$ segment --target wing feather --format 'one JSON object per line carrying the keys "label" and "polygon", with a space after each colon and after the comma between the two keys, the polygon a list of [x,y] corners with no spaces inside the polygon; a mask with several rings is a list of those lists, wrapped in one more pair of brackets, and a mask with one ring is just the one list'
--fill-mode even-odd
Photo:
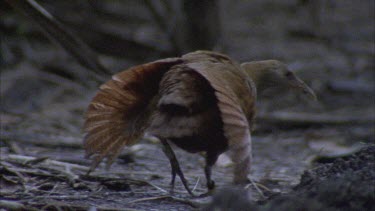
{"label": "wing feather", "polygon": [[100,86],[98,93],[96,94],[87,109],[85,123],[83,128],[85,132],[84,146],[87,156],[95,155],[90,170],[94,170],[104,158],[107,158],[107,165],[109,166],[121,151],[124,146],[134,144],[143,133],[148,121],[149,116],[148,113],[151,108],[155,104],[153,100],[157,94],[159,83],[163,75],[173,66],[182,62],[180,58],[171,58],[133,67],[114,75],[111,80]]}
{"label": "wing feather", "polygon": [[[248,116],[252,117],[255,114],[249,114],[245,112],[255,112],[254,104],[255,102],[255,97],[252,90],[249,88],[245,91],[246,95],[242,97],[239,93],[243,94],[244,87],[247,87],[246,77],[238,74],[242,74],[239,69],[233,69],[237,66],[233,64],[224,65],[223,63],[219,64],[213,64],[201,62],[197,62],[189,64],[189,67],[203,76],[210,84],[215,91],[215,95],[218,101],[218,105],[223,123],[224,134],[228,140],[229,147],[236,148],[235,145],[243,145],[241,142],[251,140],[250,135],[250,128]],[[247,106],[252,109],[243,108]]]}

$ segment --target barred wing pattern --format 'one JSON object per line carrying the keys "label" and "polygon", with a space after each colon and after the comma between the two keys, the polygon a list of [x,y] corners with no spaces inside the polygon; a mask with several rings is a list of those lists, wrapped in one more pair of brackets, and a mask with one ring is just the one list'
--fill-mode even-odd
{"label": "barred wing pattern", "polygon": [[249,174],[252,157],[251,138],[250,130],[252,126],[251,125],[255,116],[255,108],[256,92],[255,87],[249,85],[252,83],[239,66],[230,59],[224,55],[206,53],[209,55],[221,60],[220,63],[210,61],[206,62],[191,62],[188,66],[202,75],[210,84],[215,91],[215,95],[218,101],[218,105],[223,123],[224,136],[227,137],[230,154],[235,164],[234,173],[234,183],[241,183],[246,182],[248,172]]}
{"label": "barred wing pattern", "polygon": [[155,107],[155,101],[154,99],[158,92],[159,83],[163,75],[172,66],[183,62],[178,58],[171,58],[133,67],[114,75],[111,80],[102,85],[90,104],[86,113],[86,120],[84,126],[84,130],[86,134],[84,140],[84,146],[87,157],[94,155],[94,159],[90,171],[96,168],[99,163],[105,158],[108,158],[107,163],[109,167],[117,156],[125,146],[134,144],[142,135],[144,130],[147,127],[149,114]]}

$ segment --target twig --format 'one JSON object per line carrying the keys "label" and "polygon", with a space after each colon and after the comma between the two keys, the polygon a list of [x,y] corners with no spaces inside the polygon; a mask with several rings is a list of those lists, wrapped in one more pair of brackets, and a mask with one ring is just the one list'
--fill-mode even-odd
{"label": "twig", "polygon": [[90,197],[88,195],[84,195],[80,194],[81,195],[46,195],[38,196],[34,196],[33,199],[43,199],[47,198],[52,199],[56,199],[71,200],[75,200],[79,199],[77,200],[86,199]]}
{"label": "twig", "polygon": [[[249,177],[249,181],[250,179],[251,184],[257,191],[263,199],[266,199],[265,195],[263,193],[259,188],[256,183],[255,183],[251,177]],[[251,185],[249,184],[245,186],[245,189],[249,189],[247,188]]]}
{"label": "twig", "polygon": [[198,177],[197,181],[193,189],[192,190],[193,193],[196,189],[199,183],[200,179],[200,177]]}
{"label": "twig", "polygon": [[24,205],[20,203],[15,201],[5,200],[0,200],[0,208],[5,208],[11,210],[25,210],[25,206]]}
{"label": "twig", "polygon": [[135,203],[147,201],[156,200],[168,198],[171,196],[157,196],[155,197],[150,197],[144,198],[133,200],[127,203]]}
{"label": "twig", "polygon": [[374,84],[364,82],[364,81],[343,80],[340,80],[334,79],[336,80],[329,81],[329,88],[330,88],[335,91],[346,92],[355,92],[364,93],[373,94],[374,92],[375,87]]}
{"label": "twig", "polygon": [[[44,166],[51,168],[51,166],[64,167],[64,169],[68,171],[71,169],[75,169],[85,171],[87,171],[89,168],[85,166],[59,161],[48,159],[47,159],[42,163],[40,163]],[[10,154],[6,156],[8,159],[8,160],[15,161],[21,163],[25,163],[30,162],[39,158],[28,156],[18,155],[12,154]]]}
{"label": "twig", "polygon": [[98,57],[94,51],[80,39],[75,35],[65,26],[61,23],[55,19],[55,17],[46,10],[34,0],[7,0],[7,3],[14,7],[18,11],[26,16],[37,25],[47,34],[49,38],[55,41],[59,44],[76,59],[82,65],[93,71],[91,75],[95,72],[98,78],[102,78],[104,76],[109,74],[110,72],[99,62]]}
{"label": "twig", "polygon": [[269,192],[272,192],[269,188],[264,185],[260,183],[257,183],[257,186]]}
{"label": "twig", "polygon": [[45,72],[41,71],[38,72],[38,77],[45,80],[49,81],[63,87],[67,89],[72,89],[78,92],[82,92],[82,89],[85,88],[81,83],[76,83],[72,81],[58,75]]}
{"label": "twig", "polygon": [[350,115],[352,116],[325,114],[307,113],[285,112],[276,112],[265,114],[259,114],[258,119],[261,121],[266,121],[275,123],[286,124],[284,123],[293,124],[325,124],[334,125],[355,124],[368,124],[375,123],[375,119],[374,115],[365,115],[367,116],[359,115]]}
{"label": "twig", "polygon": [[166,190],[151,183],[146,181],[144,181],[144,182],[153,187],[162,192],[167,193],[169,192],[167,191]]}
{"label": "twig", "polygon": [[130,183],[134,183],[140,185],[140,184],[152,186],[153,187],[161,192],[166,193],[168,193],[168,191],[158,186],[153,184],[150,182],[143,180],[134,179],[130,178],[122,178],[106,177],[95,175],[94,175],[90,174],[92,175],[87,175],[81,176],[81,178],[86,179],[92,180],[93,179],[101,181],[115,180],[120,181],[118,180],[122,181],[122,180],[127,182]]}
{"label": "twig", "polygon": [[[148,0],[144,0],[144,3],[148,9],[151,13],[154,19],[160,30],[164,32],[167,36],[171,44],[174,49],[172,49],[176,52],[181,52],[181,50],[178,44],[178,42],[176,38],[176,35],[170,32],[169,29],[171,28],[167,22],[166,18],[163,17],[157,10],[153,4],[155,1]],[[168,10],[170,10],[170,8],[165,8]],[[167,4],[163,4],[164,6]]]}
{"label": "twig", "polygon": [[[20,131],[3,131],[2,129],[1,134],[1,139],[10,139],[15,140],[19,142],[32,144],[37,145],[53,147],[60,146],[76,148],[81,148],[82,144],[80,138],[76,137],[57,135],[53,135],[37,133],[23,133]],[[53,139],[53,141],[50,140]]]}
{"label": "twig", "polygon": [[160,200],[167,199],[182,203],[189,205],[195,208],[199,208],[200,206],[200,204],[196,202],[190,200],[184,199],[179,198],[167,195],[168,196],[161,196],[151,197],[139,199],[133,200],[126,203],[135,203],[147,201],[156,200]]}
{"label": "twig", "polygon": [[41,203],[28,203],[31,205],[35,207],[42,207],[42,209],[36,209],[39,210],[85,210],[96,211],[96,210],[107,211],[105,210],[111,211],[115,210],[122,211],[139,211],[141,210],[130,208],[129,208],[121,207],[123,208],[106,206],[88,205],[83,205],[66,203],[62,201],[53,201],[53,203],[47,203],[49,204]]}
{"label": "twig", "polygon": [[22,181],[26,181],[20,173],[30,174],[39,176],[54,177],[61,177],[58,175],[51,174],[48,172],[43,171],[45,170],[35,169],[29,169],[16,167],[11,165],[12,164],[8,164],[5,162],[0,162],[0,165],[3,166],[9,171],[16,174]]}
{"label": "twig", "polygon": [[171,196],[170,195],[170,199],[174,201],[186,204],[191,206],[195,208],[197,208],[201,207],[202,204],[200,203],[185,199],[175,197]]}

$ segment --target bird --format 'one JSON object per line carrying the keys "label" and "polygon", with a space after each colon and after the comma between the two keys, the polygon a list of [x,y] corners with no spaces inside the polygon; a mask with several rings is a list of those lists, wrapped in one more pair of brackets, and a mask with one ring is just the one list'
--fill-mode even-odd
{"label": "bird", "polygon": [[145,135],[155,137],[161,142],[163,151],[169,160],[171,167],[171,189],[173,191],[176,175],[178,175],[188,193],[194,195],[188,185],[170,143],[190,153],[204,153],[206,163],[204,169],[208,191],[215,189],[215,183],[211,178],[212,167],[222,153],[227,152],[234,164],[233,184],[243,184],[249,182],[248,176],[252,163],[251,133],[254,127],[256,112],[255,106],[257,95],[271,88],[283,88],[289,90],[295,90],[316,99],[314,91],[292,72],[287,67],[283,62],[276,60],[253,61],[240,64],[226,55],[217,52],[198,50],[178,57],[163,59],[132,67],[126,70],[113,75],[111,79],[99,87],[98,91],[90,103],[85,114],[84,130],[85,134],[83,144],[87,157],[94,157],[89,171],[94,170],[103,159],[107,158],[107,166],[111,165],[124,147],[128,147],[136,143]]}

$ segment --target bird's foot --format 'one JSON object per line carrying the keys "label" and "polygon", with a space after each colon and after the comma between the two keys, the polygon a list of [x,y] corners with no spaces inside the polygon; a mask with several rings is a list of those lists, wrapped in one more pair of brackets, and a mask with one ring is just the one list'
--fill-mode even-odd
{"label": "bird's foot", "polygon": [[215,187],[215,182],[213,180],[209,180],[208,182],[207,180],[207,186],[208,190],[213,190]]}
{"label": "bird's foot", "polygon": [[202,198],[207,197],[213,195],[213,194],[215,191],[215,189],[210,189],[205,193],[201,194],[196,197],[198,198]]}
{"label": "bird's foot", "polygon": [[195,197],[197,195],[193,194],[193,193],[190,188],[189,189],[188,183],[183,174],[182,171],[179,171],[177,172],[181,180],[181,181],[183,184],[185,188],[191,196]]}

